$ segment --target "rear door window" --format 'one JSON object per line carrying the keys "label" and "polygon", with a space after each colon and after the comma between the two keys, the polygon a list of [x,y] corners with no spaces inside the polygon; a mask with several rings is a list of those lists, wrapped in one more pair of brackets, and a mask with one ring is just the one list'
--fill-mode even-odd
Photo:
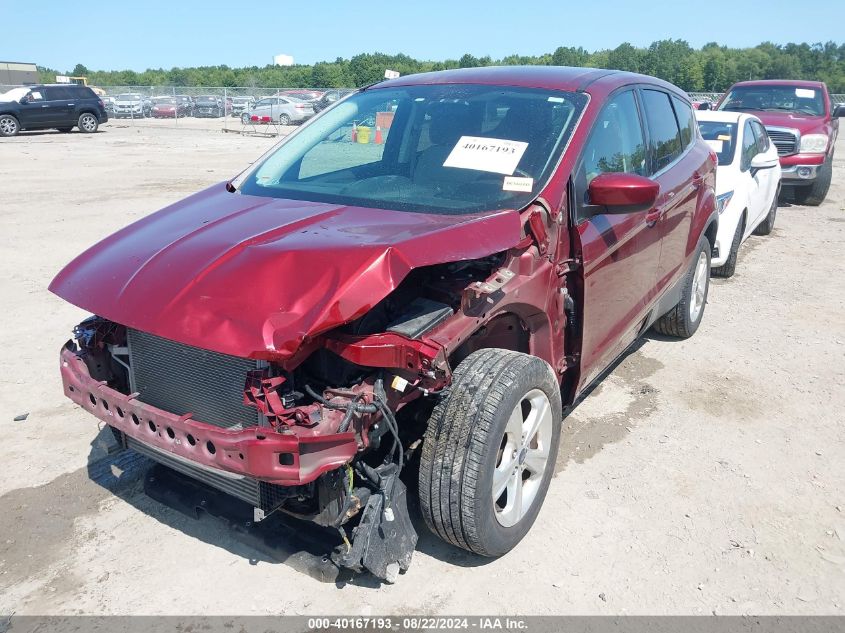
{"label": "rear door window", "polygon": [[696,135],[695,131],[697,127],[695,116],[690,105],[677,97],[673,96],[671,97],[680,130],[681,140],[683,149],[689,147]]}
{"label": "rear door window", "polygon": [[666,92],[648,89],[642,91],[647,124],[650,136],[649,148],[652,156],[652,172],[657,173],[672,163],[679,157],[683,150],[680,130],[671,104],[670,97]]}
{"label": "rear door window", "polygon": [[73,97],[69,89],[61,86],[49,86],[44,88],[45,95],[44,96],[47,101],[56,101],[72,99]]}

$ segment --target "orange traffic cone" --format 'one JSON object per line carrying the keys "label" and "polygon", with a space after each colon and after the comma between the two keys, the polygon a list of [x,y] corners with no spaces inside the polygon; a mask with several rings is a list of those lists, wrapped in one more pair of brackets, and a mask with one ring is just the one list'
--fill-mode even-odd
{"label": "orange traffic cone", "polygon": [[351,135],[351,142],[356,143],[357,141],[357,125],[358,124],[354,123],[353,124]]}
{"label": "orange traffic cone", "polygon": [[376,126],[375,143],[376,144],[383,144],[383,141],[382,134],[380,126]]}

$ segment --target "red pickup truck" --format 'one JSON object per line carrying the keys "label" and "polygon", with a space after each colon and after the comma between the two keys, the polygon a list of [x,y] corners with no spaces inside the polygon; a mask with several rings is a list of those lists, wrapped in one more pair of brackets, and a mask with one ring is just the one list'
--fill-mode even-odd
{"label": "red pickup truck", "polygon": [[823,82],[792,80],[761,80],[735,83],[715,106],[720,110],[751,112],[761,119],[780,156],[783,186],[792,190],[794,202],[816,206],[824,201],[831,183],[833,155],[839,127],[838,117],[845,116],[845,105],[832,103],[827,87]]}
{"label": "red pickup truck", "polygon": [[[60,354],[65,395],[111,426],[121,444],[252,505],[256,521],[277,510],[310,520],[338,534],[335,563],[392,581],[410,562],[417,536],[406,509],[406,484],[417,490],[423,517],[432,531],[454,545],[490,557],[514,548],[536,519],[554,471],[564,412],[651,326],[667,336],[691,337],[703,319],[718,218],[714,194],[716,157],[701,137],[686,93],[659,79],[615,71],[535,66],[469,69],[408,76],[365,88],[321,113],[234,180],[220,183],[132,224],[90,248],[59,273],[49,289],[97,315],[79,324]],[[393,114],[378,143],[353,134],[355,122],[387,111]]]}

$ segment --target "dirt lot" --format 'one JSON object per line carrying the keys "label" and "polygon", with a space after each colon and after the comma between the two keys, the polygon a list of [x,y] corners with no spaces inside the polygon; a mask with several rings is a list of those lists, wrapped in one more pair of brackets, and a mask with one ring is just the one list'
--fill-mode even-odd
{"label": "dirt lot", "polygon": [[0,142],[0,289],[6,322],[0,377],[0,434],[4,446],[0,484],[0,613],[291,614],[471,613],[842,614],[845,603],[845,381],[845,148],[839,148],[831,196],[821,208],[781,207],[772,237],[752,237],[743,248],[736,277],[713,283],[704,323],[695,337],[680,343],[647,338],[567,420],[557,474],[534,530],[514,551],[497,561],[482,560],[442,544],[420,524],[421,537],[411,570],[391,587],[364,581],[344,585],[324,584],[245,547],[217,523],[193,521],[145,497],[139,484],[145,463],[108,450],[111,436],[62,396],[57,364],[58,349],[84,314],[45,290],[54,273],[84,248],[139,217],[241,170],[275,141],[219,133],[220,120],[203,125],[109,124],[97,135],[35,133]]}

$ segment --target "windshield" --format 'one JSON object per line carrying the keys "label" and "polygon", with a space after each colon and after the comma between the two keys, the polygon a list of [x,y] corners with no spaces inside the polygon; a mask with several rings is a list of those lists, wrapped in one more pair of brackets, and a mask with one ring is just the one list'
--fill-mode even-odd
{"label": "windshield", "polygon": [[124,94],[122,95],[118,95],[115,100],[126,101],[140,101],[140,96],[138,95],[128,94]]}
{"label": "windshield", "polygon": [[0,102],[4,102],[19,101],[30,92],[30,88],[14,88],[4,93],[0,94]]}
{"label": "windshield", "polygon": [[458,214],[523,207],[531,201],[550,177],[588,99],[584,94],[499,86],[469,85],[421,85],[398,88],[371,89],[351,96],[293,135],[246,177],[240,187],[245,194],[398,210]]}
{"label": "windshield", "polygon": [[784,85],[761,85],[757,86],[741,86],[733,88],[724,99],[718,109],[722,110],[787,111],[816,116],[823,116],[825,111],[822,91],[814,88],[806,88]]}
{"label": "windshield", "polygon": [[737,124],[733,123],[712,121],[699,121],[699,127],[703,138],[717,154],[719,166],[732,164],[735,150],[737,131]]}

